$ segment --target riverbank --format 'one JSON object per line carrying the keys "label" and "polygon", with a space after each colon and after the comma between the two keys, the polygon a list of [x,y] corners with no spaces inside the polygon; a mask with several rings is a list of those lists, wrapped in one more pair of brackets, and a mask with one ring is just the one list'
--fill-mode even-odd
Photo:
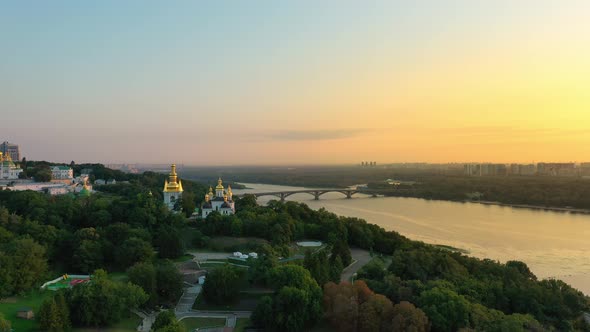
{"label": "riverbank", "polygon": [[[308,194],[297,194],[290,196],[288,200],[303,202],[315,210],[323,208],[338,215],[360,218],[389,230],[394,230],[411,239],[435,245],[440,245],[464,250],[471,256],[506,262],[512,260],[524,261],[540,279],[557,277],[569,283],[586,294],[590,294],[590,265],[587,258],[590,247],[588,236],[590,232],[590,215],[579,210],[562,208],[551,211],[544,207],[521,205],[512,209],[510,205],[491,201],[479,201],[467,202],[463,199],[451,200],[425,199],[413,197],[380,197],[374,198],[355,196],[351,199],[346,199],[341,193],[326,193],[317,202]],[[234,194],[281,191],[293,191],[307,188],[245,183],[252,190],[238,191]],[[263,205],[274,197],[261,197],[259,201]]]}
{"label": "riverbank", "polygon": [[473,203],[477,203],[485,205],[489,205],[500,206],[515,208],[528,209],[548,211],[563,212],[579,214],[590,214],[590,210],[586,209],[581,209],[569,207],[551,207],[541,206],[522,204],[513,204],[497,202],[489,201],[472,201],[468,200],[464,202]]}

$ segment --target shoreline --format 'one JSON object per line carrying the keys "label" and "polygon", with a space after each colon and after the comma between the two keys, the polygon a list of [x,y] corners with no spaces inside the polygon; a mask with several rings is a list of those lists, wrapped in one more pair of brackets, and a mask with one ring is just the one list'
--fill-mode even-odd
{"label": "shoreline", "polygon": [[463,202],[476,203],[485,205],[502,206],[506,207],[526,209],[537,210],[551,211],[558,212],[563,212],[579,214],[590,214],[590,209],[584,209],[569,207],[549,207],[533,205],[523,204],[517,204],[505,203],[490,201],[471,201],[467,200]]}
{"label": "shoreline", "polygon": [[[383,197],[412,198],[422,199],[427,200],[436,200],[449,202],[464,203],[475,203],[484,205],[497,206],[509,207],[523,209],[538,210],[558,212],[566,213],[581,214],[586,214],[590,215],[590,209],[577,208],[571,207],[551,207],[536,205],[523,204],[509,203],[505,203],[494,201],[461,200],[437,199],[431,199],[422,197],[414,196],[403,196],[383,194]],[[262,185],[270,185],[292,187],[300,187],[298,186],[288,185],[272,183],[255,183]],[[254,189],[247,186],[248,183],[239,183],[246,186],[246,188],[240,190]],[[308,188],[313,189],[313,186],[301,186],[301,188]]]}

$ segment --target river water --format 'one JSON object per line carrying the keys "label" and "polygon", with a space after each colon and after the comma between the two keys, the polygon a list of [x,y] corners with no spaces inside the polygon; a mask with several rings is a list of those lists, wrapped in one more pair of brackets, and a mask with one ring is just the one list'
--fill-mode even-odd
{"label": "river water", "polygon": [[[489,258],[503,262],[510,260],[524,261],[539,278],[547,278],[556,277],[569,283],[586,294],[590,294],[590,215],[485,205],[474,203],[462,203],[442,201],[434,201],[412,198],[354,196],[349,200],[339,193],[327,193],[316,202],[310,194],[298,194],[290,196],[287,200],[302,202],[314,209],[324,208],[339,215],[362,218],[387,230],[394,230],[411,239],[418,240],[433,244],[445,244],[468,251],[469,255],[481,258]],[[306,188],[260,184],[244,184],[251,189],[233,190],[235,194],[299,190]],[[258,202],[263,204],[272,199],[278,199],[271,197],[261,197]]]}

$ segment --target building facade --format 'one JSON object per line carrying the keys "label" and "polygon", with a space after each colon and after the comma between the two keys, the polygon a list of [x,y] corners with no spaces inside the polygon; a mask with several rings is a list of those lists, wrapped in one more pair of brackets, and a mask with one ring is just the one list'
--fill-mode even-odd
{"label": "building facade", "polygon": [[163,191],[164,203],[170,210],[174,209],[177,201],[181,199],[183,191],[182,182],[178,179],[176,171],[176,165],[172,163],[171,170],[168,180],[165,181],[164,187]]}
{"label": "building facade", "polygon": [[235,212],[235,204],[233,200],[233,194],[230,186],[228,184],[227,192],[222,183],[222,179],[219,177],[218,184],[215,189],[215,193],[213,193],[212,187],[209,188],[209,192],[205,194],[205,201],[201,208],[202,212],[201,217],[205,218],[211,213],[215,211],[220,213],[222,215],[233,215]]}
{"label": "building facade", "polygon": [[55,180],[70,180],[74,178],[73,169],[67,166],[53,166],[51,167],[52,179]]}
{"label": "building facade", "polygon": [[21,159],[19,147],[18,145],[10,143],[6,141],[0,144],[0,153],[1,151],[3,155],[9,155],[10,157],[13,161],[20,161]]}
{"label": "building facade", "polygon": [[5,180],[14,180],[18,179],[20,174],[23,170],[14,163],[9,153],[5,155],[3,152],[0,152],[0,179]]}

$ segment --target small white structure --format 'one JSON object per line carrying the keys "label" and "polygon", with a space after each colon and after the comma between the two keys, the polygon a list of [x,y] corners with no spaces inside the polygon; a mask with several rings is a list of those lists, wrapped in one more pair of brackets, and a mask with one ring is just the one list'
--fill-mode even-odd
{"label": "small white structure", "polygon": [[249,257],[254,258],[258,258],[258,257],[257,253],[253,252],[252,252],[248,254]]}
{"label": "small white structure", "polygon": [[242,259],[247,259],[249,256],[248,255],[244,255],[244,254],[239,257]]}
{"label": "small white structure", "polygon": [[233,255],[235,257],[241,257],[242,255],[242,253],[240,252],[234,252]]}
{"label": "small white structure", "polygon": [[303,247],[318,247],[322,246],[322,242],[318,241],[303,241],[301,242],[297,242],[297,245]]}
{"label": "small white structure", "polygon": [[67,166],[53,166],[51,167],[52,179],[57,180],[61,180],[72,179],[74,178],[73,169]]}
{"label": "small white structure", "polygon": [[206,280],[206,276],[200,276],[198,279],[198,283],[199,285],[203,285],[204,284]]}
{"label": "small white structure", "polygon": [[88,183],[89,181],[89,175],[87,174],[83,174],[79,176],[74,178],[73,181],[73,183],[77,183],[81,184]]}
{"label": "small white structure", "polygon": [[102,179],[98,179],[94,181],[94,184],[97,185],[105,185],[106,183],[106,181]]}
{"label": "small white structure", "polygon": [[52,187],[47,187],[44,189],[48,192],[47,193],[53,196],[58,195],[63,195],[68,193],[69,192],[68,187],[64,186],[56,186]]}

